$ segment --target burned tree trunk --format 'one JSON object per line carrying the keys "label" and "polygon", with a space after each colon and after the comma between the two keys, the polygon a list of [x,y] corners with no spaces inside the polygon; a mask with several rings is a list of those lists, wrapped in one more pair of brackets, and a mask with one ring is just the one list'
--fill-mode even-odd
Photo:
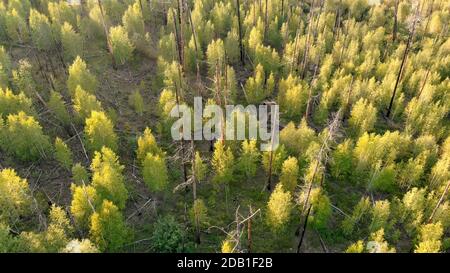
{"label": "burned tree trunk", "polygon": [[394,12],[394,23],[393,28],[392,41],[395,42],[397,34],[398,22],[398,12],[399,0],[397,0],[395,1]]}
{"label": "burned tree trunk", "polygon": [[240,11],[240,0],[237,0],[237,10],[238,24],[239,40],[240,54],[240,58],[243,66],[244,65],[245,65],[244,51],[242,39],[242,29]]}
{"label": "burned tree trunk", "polygon": [[386,117],[389,118],[391,113],[396,93],[401,77],[403,70],[409,51],[411,45],[415,30],[417,21],[418,21],[418,18],[419,4],[416,9],[415,16],[414,14],[412,29],[409,34],[405,50],[403,55],[401,64],[399,70],[394,88],[390,102],[387,112]]}

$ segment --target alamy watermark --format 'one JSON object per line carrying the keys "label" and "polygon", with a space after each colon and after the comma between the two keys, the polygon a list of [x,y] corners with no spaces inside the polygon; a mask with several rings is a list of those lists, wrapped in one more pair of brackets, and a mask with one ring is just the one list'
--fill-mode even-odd
{"label": "alamy watermark", "polygon": [[[170,116],[177,119],[173,124],[171,128],[171,134],[173,139],[178,141],[183,140],[208,140],[208,141],[221,139],[242,141],[248,139],[257,139],[261,142],[260,151],[269,151],[276,150],[279,144],[279,106],[275,104],[271,105],[259,105],[258,108],[254,105],[249,105],[245,107],[241,105],[225,105],[225,115],[221,106],[215,105],[207,105],[203,108],[203,102],[201,97],[194,97],[194,110],[185,105],[175,105],[170,112]],[[270,117],[270,127],[267,125]]]}

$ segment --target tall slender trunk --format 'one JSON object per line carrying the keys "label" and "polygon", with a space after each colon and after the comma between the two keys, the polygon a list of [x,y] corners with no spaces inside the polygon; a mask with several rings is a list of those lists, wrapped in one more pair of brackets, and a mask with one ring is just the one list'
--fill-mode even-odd
{"label": "tall slender trunk", "polygon": [[394,23],[393,28],[392,41],[395,42],[397,34],[398,22],[398,12],[399,0],[397,0],[395,1],[394,12]]}
{"label": "tall slender trunk", "polygon": [[408,55],[409,49],[411,45],[415,30],[417,21],[417,17],[419,8],[419,5],[418,5],[414,16],[412,29],[409,34],[405,50],[403,55],[401,64],[399,70],[394,88],[390,102],[387,112],[386,117],[389,118],[391,113],[396,93],[401,77],[406,60]]}
{"label": "tall slender trunk", "polygon": [[236,0],[237,2],[237,12],[238,22],[239,40],[240,54],[240,58],[243,66],[244,65],[245,65],[244,51],[242,39],[242,27],[241,23],[240,6],[240,0]]}

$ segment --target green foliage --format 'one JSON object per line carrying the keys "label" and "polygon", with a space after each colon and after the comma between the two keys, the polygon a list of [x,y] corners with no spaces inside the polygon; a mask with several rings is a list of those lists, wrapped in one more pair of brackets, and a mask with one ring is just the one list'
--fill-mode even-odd
{"label": "green foliage", "polygon": [[154,226],[154,230],[151,239],[151,247],[154,252],[159,253],[181,253],[186,251],[185,246],[186,235],[180,224],[171,216],[166,216],[158,219]]}
{"label": "green foliage", "polygon": [[17,92],[24,92],[27,96],[31,97],[35,96],[37,91],[36,88],[36,84],[33,77],[33,68],[30,62],[26,59],[21,59],[19,62],[18,68],[12,71],[12,80],[13,86]]}
{"label": "green foliage", "polygon": [[[264,152],[262,161],[264,169],[268,175],[269,173],[270,166],[271,160],[272,162],[272,166],[271,171],[272,169],[272,174],[276,175],[280,174],[282,167],[283,162],[284,162],[287,157],[287,154],[285,149],[283,145],[280,145],[275,151],[271,153],[270,151]],[[272,156],[272,160],[271,159]]]}
{"label": "green foliage", "polygon": [[[0,147],[9,154],[22,161],[34,161],[46,156],[46,155],[51,148],[51,145],[47,136],[43,134],[42,128],[38,122],[32,116],[28,116],[22,111],[17,114],[9,114],[6,120],[6,123],[0,132]],[[3,123],[3,119],[0,123]]]}
{"label": "green foliage", "polygon": [[168,173],[165,161],[165,158],[158,155],[154,155],[148,152],[142,164],[143,179],[146,184],[152,192],[156,192],[163,191],[167,187],[168,181]]}
{"label": "green foliage", "polygon": [[108,251],[115,252],[121,249],[129,239],[130,234],[122,214],[112,201],[104,200],[99,210],[93,213],[90,222],[90,239],[97,244],[101,251]]}
{"label": "green foliage", "polygon": [[287,151],[293,154],[297,155],[302,156],[306,153],[309,146],[313,142],[317,139],[314,130],[307,125],[306,119],[302,119],[297,129],[293,122],[288,123],[283,129],[280,133],[280,142],[286,147]]}
{"label": "green foliage", "polygon": [[157,155],[164,156],[164,152],[159,148],[155,138],[153,134],[152,133],[151,129],[147,128],[144,131],[143,135],[138,137],[137,142],[138,145],[136,153],[137,154],[137,158],[139,162],[143,162],[146,158],[148,153],[155,155]]}
{"label": "green foliage", "polygon": [[223,141],[217,140],[214,146],[214,152],[212,160],[212,166],[215,172],[214,182],[219,183],[230,183],[233,178],[234,160],[234,156],[230,148],[226,148]]}
{"label": "green foliage", "polygon": [[351,116],[349,120],[349,125],[354,135],[359,136],[366,132],[369,132],[373,130],[376,121],[377,111],[375,107],[365,99],[359,99],[353,107],[351,111]]}
{"label": "green foliage", "polygon": [[17,43],[25,43],[29,41],[29,34],[27,24],[24,16],[20,14],[17,10],[13,8],[14,9],[9,9],[7,13],[5,18],[6,32],[10,40]]}
{"label": "green foliage", "polygon": [[70,209],[72,215],[76,224],[81,228],[86,229],[89,225],[91,215],[95,212],[96,208],[101,201],[100,197],[98,195],[96,190],[92,185],[87,185],[86,187],[87,181],[83,181],[82,185],[78,186],[74,184],[71,185],[72,199]]}
{"label": "green foliage", "polygon": [[345,218],[342,222],[342,229],[343,233],[347,236],[350,236],[354,231],[357,225],[358,225],[366,219],[367,219],[371,208],[369,199],[367,198],[361,198],[361,199],[355,207],[350,217]]}
{"label": "green foliage", "polygon": [[61,28],[61,41],[65,60],[70,62],[74,60],[77,56],[82,56],[83,54],[83,40],[82,36],[78,33],[76,33],[71,24],[65,21]]}
{"label": "green foliage", "polygon": [[260,154],[257,148],[257,144],[256,140],[244,140],[242,143],[241,151],[241,155],[239,159],[238,166],[238,168],[247,178],[256,176],[257,166],[260,156]]}
{"label": "green foliage", "polygon": [[140,92],[137,90],[136,89],[129,97],[129,105],[132,106],[138,115],[141,116],[143,115],[145,109],[144,101],[142,97]]}
{"label": "green foliage", "polygon": [[71,118],[65,105],[65,100],[64,102],[63,98],[60,93],[53,91],[51,91],[50,96],[50,98],[47,104],[48,108],[54,113],[56,117],[62,124],[66,126],[70,124],[70,122]]}
{"label": "green foliage", "polygon": [[208,222],[207,208],[203,200],[201,199],[196,199],[192,207],[189,212],[190,219],[192,223],[194,226],[198,224],[200,226],[207,226]]}
{"label": "green foliage", "polygon": [[279,182],[283,185],[283,189],[287,191],[294,192],[297,186],[299,175],[299,169],[298,160],[294,157],[288,157],[283,163],[281,171],[280,180]]}
{"label": "green foliage", "polygon": [[441,223],[437,221],[437,223],[426,224],[421,227],[419,237],[419,242],[414,252],[417,253],[435,253],[440,252],[441,246],[441,238],[443,234],[443,229]]}
{"label": "green foliage", "polygon": [[75,93],[72,100],[74,110],[79,120],[82,121],[90,117],[93,111],[100,112],[103,110],[101,104],[97,99],[95,95],[93,95],[86,91],[85,92],[80,85],[75,88]]}
{"label": "green foliage", "polygon": [[45,15],[40,13],[36,9],[31,9],[30,11],[29,24],[31,32],[31,35],[33,42],[39,50],[48,51],[54,48],[55,44],[55,38],[52,32],[51,26],[48,19]]}
{"label": "green foliage", "polygon": [[67,86],[70,94],[74,95],[77,88],[79,85],[84,90],[90,93],[94,94],[97,89],[98,83],[94,75],[93,76],[87,68],[86,64],[78,55],[74,62],[69,68],[69,74],[67,82]]}
{"label": "green foliage", "polygon": [[133,4],[129,5],[122,18],[122,21],[123,25],[132,41],[136,41],[143,38],[145,34],[143,14],[142,13],[141,8],[139,4],[139,0]]}
{"label": "green foliage", "polygon": [[339,144],[333,152],[331,163],[331,172],[332,176],[340,181],[345,182],[349,182],[353,181],[352,177],[353,177],[354,166],[353,151],[353,144],[351,140],[347,139],[347,140]]}
{"label": "green foliage", "polygon": [[117,143],[117,137],[114,131],[113,124],[110,119],[106,116],[104,112],[92,111],[90,117],[86,119],[86,123],[84,131],[85,133],[85,137],[89,150],[93,152],[101,149],[105,146],[115,151],[118,148]]}
{"label": "green foliage", "polygon": [[305,87],[300,81],[299,79],[291,74],[285,79],[280,79],[279,85],[278,102],[280,106],[280,110],[289,118],[293,118],[301,116],[306,109],[306,105],[308,98],[308,92]]}
{"label": "green foliage", "polygon": [[0,221],[2,222],[14,224],[18,221],[20,216],[24,216],[28,215],[31,211],[31,205],[32,199],[30,191],[27,180],[19,177],[14,170],[10,169],[3,169],[0,173]]}
{"label": "green foliage", "polygon": [[267,222],[274,231],[278,231],[283,229],[288,222],[290,218],[292,207],[293,209],[292,197],[290,192],[284,190],[282,185],[278,184],[275,189],[272,193],[269,200],[267,207]]}
{"label": "green foliage", "polygon": [[106,199],[115,203],[119,209],[123,209],[128,198],[128,191],[125,186],[123,173],[124,167],[119,163],[118,158],[112,150],[106,147],[102,147],[100,152],[95,152],[91,166],[91,170],[93,174],[92,179],[92,185],[95,189],[101,199]]}
{"label": "green foliage", "polygon": [[69,170],[71,169],[73,162],[72,157],[72,153],[70,149],[67,145],[67,144],[62,141],[58,136],[55,140],[55,159],[65,168]]}
{"label": "green foliage", "polygon": [[265,98],[271,95],[274,89],[275,85],[275,80],[274,75],[275,74],[271,73],[269,78],[266,79],[264,69],[262,65],[258,64],[255,69],[254,76],[249,78],[248,79],[245,85],[246,96],[248,103],[253,104],[262,102]]}
{"label": "green foliage", "polygon": [[223,40],[219,39],[212,41],[208,46],[206,53],[208,66],[209,68],[209,74],[213,76],[216,72],[216,66],[220,69],[224,66],[225,62],[225,49]]}
{"label": "green foliage", "polygon": [[122,65],[129,61],[133,54],[135,48],[129,39],[128,34],[125,28],[121,26],[110,27],[109,37],[114,57],[117,64]]}
{"label": "green foliage", "polygon": [[345,251],[345,253],[363,253],[364,249],[364,245],[363,241],[360,240],[355,243],[349,246]]}
{"label": "green foliage", "polygon": [[20,112],[23,112],[29,115],[33,115],[34,111],[32,105],[32,101],[24,93],[20,93],[17,95],[13,93],[9,88],[4,90],[0,88],[0,114],[5,117],[11,114],[16,114]]}
{"label": "green foliage", "polygon": [[201,182],[206,177],[207,169],[208,166],[204,163],[202,158],[201,157],[199,152],[196,152],[195,154],[194,165],[194,169],[196,182]]}
{"label": "green foliage", "polygon": [[79,163],[75,163],[77,164],[74,164],[71,171],[72,171],[72,178],[75,184],[80,185],[87,183],[89,180],[89,175],[86,169]]}
{"label": "green foliage", "polygon": [[[308,219],[308,223],[310,223],[312,227],[318,230],[322,230],[327,228],[328,221],[332,213],[330,200],[323,191],[319,188],[315,188],[311,190],[309,199],[307,205],[312,207],[311,208],[310,214]],[[302,210],[307,197],[307,192],[302,192],[297,202],[301,205]]]}

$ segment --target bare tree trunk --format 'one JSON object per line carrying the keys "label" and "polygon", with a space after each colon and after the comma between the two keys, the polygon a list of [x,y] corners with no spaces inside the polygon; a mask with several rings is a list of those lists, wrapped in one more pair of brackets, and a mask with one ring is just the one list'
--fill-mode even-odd
{"label": "bare tree trunk", "polygon": [[[247,238],[248,244],[247,249],[248,247],[248,253],[251,253],[252,251],[252,220],[250,217],[247,224]],[[249,215],[252,215],[252,209],[250,205],[249,210]]]}
{"label": "bare tree trunk", "polygon": [[268,0],[265,0],[265,7],[264,24],[264,36],[263,40],[267,41],[268,22]]}
{"label": "bare tree trunk", "polygon": [[[272,125],[271,142],[270,158],[269,163],[269,170],[268,179],[266,187],[267,191],[271,191],[271,183],[273,167],[274,146],[275,131],[275,127]],[[278,118],[276,111],[275,110],[275,115],[273,118],[273,120],[277,120]]]}
{"label": "bare tree trunk", "polygon": [[393,30],[392,41],[395,42],[397,34],[398,22],[398,12],[399,0],[395,0],[394,13],[394,21]]}
{"label": "bare tree trunk", "polygon": [[240,58],[243,66],[244,65],[245,65],[244,51],[242,39],[242,29],[240,11],[240,0],[236,0],[237,2],[237,10],[238,24],[239,38],[240,54]]}
{"label": "bare tree trunk", "polygon": [[389,107],[387,111],[386,117],[389,118],[391,113],[396,93],[401,77],[406,60],[408,55],[409,49],[411,45],[414,34],[417,21],[419,6],[420,5],[418,5],[414,16],[412,29],[409,34],[405,50],[403,55],[402,60],[394,88],[390,102]]}
{"label": "bare tree trunk", "polygon": [[447,184],[443,193],[436,206],[433,210],[433,211],[428,220],[428,223],[432,223],[431,222],[437,210],[443,201],[449,189],[450,185],[450,179],[447,183]]}

